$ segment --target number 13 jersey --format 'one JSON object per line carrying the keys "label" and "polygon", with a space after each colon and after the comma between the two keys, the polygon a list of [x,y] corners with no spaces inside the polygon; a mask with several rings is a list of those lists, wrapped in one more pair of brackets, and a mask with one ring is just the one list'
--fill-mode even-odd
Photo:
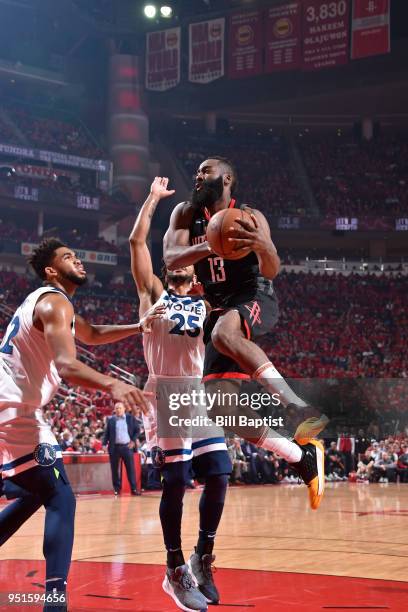
{"label": "number 13 jersey", "polygon": [[151,333],[143,335],[143,340],[145,359],[150,375],[177,377],[192,376],[201,378],[203,369],[204,352],[203,335],[203,326],[206,315],[206,307],[203,299],[199,296],[181,296],[165,289],[154,306],[161,304],[166,305],[166,312],[163,318],[154,320]]}
{"label": "number 13 jersey", "polygon": [[[251,251],[247,256],[238,260],[228,260],[214,254],[210,254],[205,258],[196,263],[194,267],[199,281],[203,284],[206,296],[212,307],[220,307],[229,305],[232,299],[240,295],[248,295],[255,294],[258,289],[262,289],[266,293],[273,293],[272,282],[265,279],[260,275],[257,255]],[[190,241],[192,245],[206,241],[206,230],[210,217],[206,209],[196,211],[193,215],[192,224],[190,228]],[[231,200],[229,208],[235,207],[235,200]]]}

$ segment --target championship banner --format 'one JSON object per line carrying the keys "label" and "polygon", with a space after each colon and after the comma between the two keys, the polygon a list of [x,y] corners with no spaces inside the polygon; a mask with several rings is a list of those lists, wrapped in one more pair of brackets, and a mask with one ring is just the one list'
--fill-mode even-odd
{"label": "championship banner", "polygon": [[301,63],[301,6],[299,2],[293,2],[283,5],[269,8],[266,15],[265,27],[266,31],[266,52],[265,71],[268,73],[283,70],[289,70],[299,68]]}
{"label": "championship banner", "polygon": [[0,154],[16,156],[60,165],[86,169],[101,172],[110,173],[112,168],[112,162],[104,160],[98,160],[52,151],[30,148],[25,146],[2,143],[0,143]]}
{"label": "championship banner", "polygon": [[228,61],[228,76],[231,78],[249,77],[261,74],[262,67],[263,30],[262,26],[261,15],[260,11],[251,11],[253,12],[238,13],[231,15],[229,23],[229,38]]}
{"label": "championship banner", "polygon": [[180,27],[148,33],[146,37],[146,55],[145,78],[145,85],[146,89],[154,91],[165,91],[178,85],[180,81],[180,60],[181,38],[181,31]]}
{"label": "championship banner", "polygon": [[352,36],[352,44],[351,55],[352,59],[362,58],[377,55],[385,54],[390,52],[390,0],[354,0],[353,5]]}
{"label": "championship banner", "polygon": [[336,0],[332,1],[318,0],[305,0],[303,7],[303,70],[315,70],[334,67],[348,63],[349,45],[349,21],[350,15],[349,0]]}
{"label": "championship banner", "polygon": [[[117,255],[112,253],[82,250],[83,249],[75,249],[76,256],[83,262],[88,263],[94,263],[108,265],[117,265]],[[33,243],[21,243],[21,254],[25,256],[30,256],[38,245]]]}
{"label": "championship banner", "polygon": [[224,48],[225,18],[219,18],[211,20],[197,23],[193,23],[189,25],[189,72],[188,76],[189,80],[194,83],[207,84],[223,76],[224,74]]}

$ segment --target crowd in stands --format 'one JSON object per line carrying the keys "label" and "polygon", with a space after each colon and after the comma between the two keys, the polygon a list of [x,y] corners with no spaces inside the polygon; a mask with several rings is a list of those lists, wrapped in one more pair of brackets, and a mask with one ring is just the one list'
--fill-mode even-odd
{"label": "crowd in stands", "polygon": [[[274,283],[280,305],[280,319],[275,329],[262,340],[261,345],[272,356],[274,364],[287,378],[322,378],[351,379],[358,378],[375,379],[408,378],[408,355],[406,348],[408,341],[408,299],[405,276],[356,275],[299,273],[280,273]],[[133,285],[112,285],[97,288],[97,292],[89,287],[78,292],[75,302],[78,312],[97,324],[111,322],[124,323],[138,319],[136,294]],[[141,376],[147,374],[141,353],[135,349],[135,339],[130,339],[117,344],[95,349],[97,356],[106,362],[113,363]],[[36,280],[9,272],[0,272],[2,300],[12,307],[17,305],[29,288],[35,286]],[[388,404],[392,406],[391,397]]]}
{"label": "crowd in stands", "polygon": [[226,140],[220,139],[207,141],[201,137],[191,141],[186,145],[184,139],[174,142],[178,158],[183,164],[193,187],[195,174],[200,163],[212,155],[218,155],[226,157],[232,161],[237,168],[238,180],[237,196],[240,202],[254,205],[268,215],[291,215],[302,216],[306,214],[306,209],[297,180],[292,171],[286,144],[282,139],[262,141],[254,143],[243,140]]}
{"label": "crowd in stands", "polygon": [[[408,151],[408,144],[403,137],[397,140],[387,137],[367,142],[344,136],[321,136],[314,138],[303,133],[297,144],[321,215],[330,218],[337,217],[406,216],[408,209],[408,168],[406,162]],[[299,180],[289,156],[287,143],[283,137],[261,138],[255,143],[244,138],[224,137],[200,137],[192,135],[172,142],[178,157],[183,164],[189,177],[194,177],[200,162],[214,154],[229,158],[237,166],[239,181],[238,196],[240,201],[252,204],[268,215],[285,216],[304,216],[311,213],[305,204]]]}
{"label": "crowd in stands", "polygon": [[[348,481],[361,483],[378,482],[382,483],[395,482],[408,483],[408,436],[404,434],[388,437],[379,441],[367,438],[362,430],[356,438],[350,438],[350,450],[342,449],[342,439],[329,441],[326,450],[325,476],[327,481],[331,482]],[[233,472],[231,478],[231,484],[270,484],[289,483],[293,484],[299,482],[298,477],[286,462],[274,454],[236,437],[232,437],[227,440],[229,453],[233,466]]]}
{"label": "crowd in stands", "polygon": [[274,282],[280,304],[280,320],[273,333],[267,336],[263,343],[264,348],[273,347],[273,362],[287,377],[302,378],[353,378],[357,377],[378,378],[408,377],[408,356],[405,348],[408,340],[408,301],[404,277],[342,275],[290,273],[279,275]]}
{"label": "crowd in stands", "polygon": [[[103,238],[91,233],[83,232],[79,233],[76,229],[72,230],[59,230],[57,233],[59,238],[67,244],[73,249],[81,249],[112,253],[118,253],[122,250],[113,242],[109,242]],[[16,222],[8,221],[3,222],[0,217],[0,240],[6,240],[18,243],[27,242],[36,244],[40,242],[42,238],[35,229],[24,227]],[[128,246],[126,243],[126,254],[128,251]]]}
{"label": "crowd in stands", "polygon": [[[408,297],[404,277],[313,274],[281,273],[275,283],[281,306],[280,321],[274,332],[264,339],[263,347],[283,376],[303,382],[305,391],[328,380],[328,402],[337,404],[329,394],[334,390],[341,399],[343,418],[351,418],[353,423],[363,425],[365,431],[352,434],[356,441],[352,456],[350,448],[333,444],[328,447],[327,479],[336,481],[350,477],[362,481],[407,480],[404,464],[408,440],[401,434],[393,440],[385,435],[398,429],[402,432],[408,425],[404,420],[408,373],[407,336]],[[45,415],[66,452],[103,452],[102,439],[106,418],[113,410],[112,400],[105,394],[76,389],[62,391],[45,410]],[[96,288],[81,289],[75,298],[75,310],[95,324],[132,322],[138,320],[137,301],[133,286],[114,285],[102,286],[97,281]],[[295,482],[296,477],[287,464],[273,455],[232,437],[227,442],[234,465],[232,483],[264,483]],[[142,385],[147,375],[140,335],[115,344],[87,348],[92,351],[91,366],[108,373],[112,363],[135,376]],[[0,273],[0,301],[13,310],[29,291],[37,287],[37,282],[30,277],[4,271]],[[2,309],[0,313],[0,327],[3,333],[10,318],[10,312]],[[365,451],[378,448],[373,440],[378,441],[381,454],[369,455]],[[139,450],[142,454],[145,449],[142,433]],[[145,486],[157,487],[157,480]],[[358,416],[355,406],[363,406]]]}
{"label": "crowd in stands", "polygon": [[[97,145],[81,124],[73,119],[69,121],[64,121],[60,119],[52,118],[52,110],[48,117],[43,117],[17,106],[7,105],[0,108],[0,135],[1,141],[13,144],[24,145],[13,128],[13,122],[31,147],[72,154],[94,159],[106,159],[106,152]],[[2,111],[10,119],[11,123],[2,117]]]}
{"label": "crowd in stands", "polygon": [[323,215],[338,217],[390,216],[399,215],[406,216],[408,212],[408,167],[406,161],[408,153],[408,144],[402,137],[397,140],[385,137],[367,142],[345,137],[335,137],[331,138],[322,136],[318,138],[299,138],[299,145],[318,205]]}

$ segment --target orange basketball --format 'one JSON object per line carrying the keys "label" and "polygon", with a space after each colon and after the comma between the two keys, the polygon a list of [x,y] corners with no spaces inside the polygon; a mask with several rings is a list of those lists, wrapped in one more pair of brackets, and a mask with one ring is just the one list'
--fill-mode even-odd
{"label": "orange basketball", "polygon": [[239,229],[243,228],[235,221],[238,219],[245,221],[255,227],[253,219],[245,210],[232,208],[227,208],[216,213],[210,220],[208,224],[206,234],[207,240],[212,250],[218,255],[225,259],[234,260],[240,259],[248,255],[251,250],[248,248],[236,251],[233,250],[236,245],[227,239],[234,236],[234,232],[229,228]]}

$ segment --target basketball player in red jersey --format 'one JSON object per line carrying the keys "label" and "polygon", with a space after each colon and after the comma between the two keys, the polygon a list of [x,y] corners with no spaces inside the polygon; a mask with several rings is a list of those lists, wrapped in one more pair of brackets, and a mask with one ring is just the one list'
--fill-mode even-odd
{"label": "basketball player in red jersey", "polygon": [[[237,250],[250,248],[251,252],[240,260],[225,260],[213,253],[206,239],[206,227],[211,216],[220,210],[238,206],[233,196],[237,180],[235,169],[230,161],[222,157],[212,156],[201,163],[198,169],[191,201],[179,203],[172,212],[169,228],[164,238],[164,258],[167,268],[172,269],[194,264],[199,281],[203,284],[206,298],[213,309],[206,323],[204,339],[206,347],[203,379],[208,393],[237,393],[242,380],[255,379],[272,394],[278,394],[281,402],[291,414],[295,409],[300,415],[306,415],[308,407],[305,402],[294,393],[259,346],[252,341],[269,332],[278,319],[278,305],[272,282],[280,271],[280,260],[272,240],[267,220],[260,211],[246,207],[252,216],[253,224],[237,220],[242,229],[231,232],[230,240]],[[261,428],[235,425],[229,426],[234,432],[263,448],[276,453],[288,461],[308,485],[311,508],[316,509],[321,501],[324,489],[324,446],[314,438],[326,425],[327,417],[306,419],[297,429],[294,442],[273,431],[266,425]],[[231,407],[217,404],[216,414],[231,414]],[[235,406],[235,413],[241,412],[242,408]]]}

